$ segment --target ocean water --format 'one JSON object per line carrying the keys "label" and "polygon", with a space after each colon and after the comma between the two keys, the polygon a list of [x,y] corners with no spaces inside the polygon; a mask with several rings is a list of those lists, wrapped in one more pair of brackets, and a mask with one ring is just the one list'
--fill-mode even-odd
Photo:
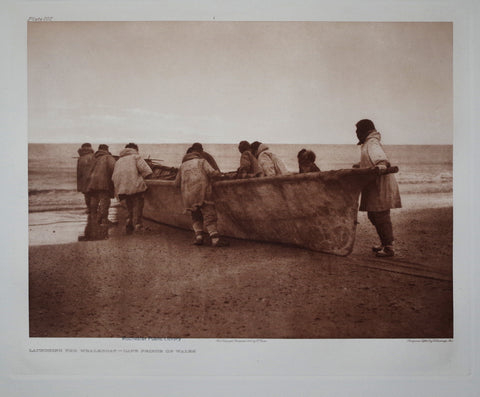
{"label": "ocean water", "polygon": [[[68,225],[75,223],[79,229],[83,229],[86,219],[83,194],[76,191],[76,168],[79,144],[28,144],[28,178],[30,243],[56,243],[72,241],[78,234],[78,230],[68,233]],[[386,145],[384,148],[391,163],[398,166],[400,170],[396,177],[402,194],[416,193],[417,194],[452,193],[453,181],[453,145]],[[270,149],[280,157],[291,172],[298,172],[298,168],[296,155],[300,149],[305,148],[315,151],[317,158],[316,163],[322,171],[346,168],[359,161],[360,150],[358,145],[317,145],[271,144]],[[162,165],[180,167],[182,157],[189,145],[185,144],[139,144],[140,154],[147,158],[161,160]],[[226,172],[238,169],[240,155],[236,144],[205,144],[203,149],[214,156],[221,170]],[[109,144],[111,153],[117,156],[123,148],[125,144]],[[45,230],[51,230],[47,240]],[[43,238],[37,236],[41,229]],[[113,207],[119,203],[113,200]],[[56,232],[63,229],[62,233]]]}
{"label": "ocean water", "polygon": [[[76,169],[78,144],[29,144],[28,167],[29,212],[80,209],[84,208],[83,194],[76,192]],[[398,166],[400,170],[396,176],[402,193],[411,193],[452,192],[453,175],[453,154],[451,145],[424,146],[420,145],[386,145],[385,150],[391,163]],[[353,145],[270,145],[270,149],[276,153],[285,163],[288,169],[293,172],[298,172],[296,154],[304,147],[313,150],[317,157],[316,164],[323,170],[349,168],[359,160],[359,146]],[[145,157],[161,160],[163,165],[179,167],[181,159],[189,145],[185,144],[146,144],[140,146],[140,153]],[[204,149],[214,156],[222,171],[234,171],[238,166],[240,155],[235,144],[213,145],[204,145]],[[124,144],[111,144],[110,151],[114,154],[119,154]]]}

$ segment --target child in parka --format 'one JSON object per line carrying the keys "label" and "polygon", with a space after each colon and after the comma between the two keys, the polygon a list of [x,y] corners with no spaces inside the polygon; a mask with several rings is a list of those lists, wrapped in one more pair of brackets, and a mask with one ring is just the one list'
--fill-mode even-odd
{"label": "child in parka", "polygon": [[319,172],[320,170],[316,164],[315,165],[316,156],[314,152],[310,150],[305,149],[301,149],[298,153],[297,156],[299,167],[299,173]]}

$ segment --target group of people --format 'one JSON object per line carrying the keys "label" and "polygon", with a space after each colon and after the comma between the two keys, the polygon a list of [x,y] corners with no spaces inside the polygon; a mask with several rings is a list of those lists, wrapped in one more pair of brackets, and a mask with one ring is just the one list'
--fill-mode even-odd
{"label": "group of people", "polygon": [[[246,141],[240,141],[238,148],[241,154],[240,165],[237,171],[238,178],[245,178],[269,176],[281,175],[288,174],[288,170],[280,158],[270,151],[268,146],[260,142],[256,141],[250,144]],[[302,149],[297,154],[299,169],[299,173],[316,172],[320,171],[319,167],[315,164],[316,156],[312,150]]]}
{"label": "group of people", "polygon": [[241,154],[240,162],[240,166],[237,171],[240,178],[251,177],[256,177],[271,176],[287,174],[288,172],[286,167],[282,160],[272,152],[266,144],[256,141],[250,144],[246,141],[240,141],[238,148]]}
{"label": "group of people", "polygon": [[[128,211],[128,216],[126,228],[127,233],[143,230],[142,219],[144,196],[147,186],[144,179],[152,174],[152,170],[139,154],[137,145],[129,143],[121,153],[117,161],[109,152],[107,145],[100,145],[97,152],[93,151],[90,144],[85,144],[79,149],[78,172],[78,190],[84,193],[89,215],[84,239],[104,238],[108,236],[108,211],[111,198],[115,195],[121,200],[125,200]],[[214,158],[204,150],[200,143],[194,143],[187,151],[183,158],[175,180],[175,185],[180,188],[183,204],[186,211],[190,213],[194,232],[194,244],[201,245],[205,242],[204,238],[207,234],[213,247],[229,245],[227,241],[220,237],[217,228],[217,216],[212,195],[212,180],[222,174]],[[393,242],[394,240],[390,209],[402,207],[397,183],[394,174],[382,173],[363,190],[359,210],[368,212],[368,218],[375,227],[381,243],[371,248],[381,258],[394,256]],[[270,151],[267,145],[257,141],[250,143],[242,140],[238,146],[241,157],[237,174],[237,178],[253,178],[288,174],[287,168],[280,158]],[[356,133],[361,150],[360,162],[353,167],[366,168],[376,167],[381,171],[387,169],[390,164],[381,144],[381,137],[372,120],[362,119],[356,125]],[[297,153],[299,173],[316,172],[321,171],[315,163],[316,155],[311,150],[303,149]]]}
{"label": "group of people", "polygon": [[128,216],[126,224],[126,232],[130,234],[135,231],[141,231],[143,227],[144,192],[148,189],[144,179],[152,174],[152,170],[138,152],[138,146],[134,143],[127,144],[116,159],[109,151],[109,147],[104,144],[99,145],[98,149],[95,153],[90,143],[84,143],[78,151],[79,157],[77,164],[77,190],[84,194],[88,217],[84,235],[79,237],[80,240],[95,240],[108,238],[109,223],[108,216],[111,200],[115,195],[121,200],[125,200],[128,211]]}
{"label": "group of people", "polygon": [[[203,146],[199,143],[194,143],[187,151],[177,174],[175,184],[180,188],[184,207],[191,214],[192,226],[195,234],[194,245],[204,245],[204,233],[208,234],[212,246],[217,247],[228,245],[227,241],[221,238],[217,229],[217,216],[214,202],[212,198],[212,179],[221,175],[220,169],[211,155],[203,150]],[[239,144],[238,149],[241,154],[239,167],[237,173],[237,178],[247,178],[280,175],[289,173],[282,160],[269,150],[268,146],[259,142],[250,143],[242,140]]]}

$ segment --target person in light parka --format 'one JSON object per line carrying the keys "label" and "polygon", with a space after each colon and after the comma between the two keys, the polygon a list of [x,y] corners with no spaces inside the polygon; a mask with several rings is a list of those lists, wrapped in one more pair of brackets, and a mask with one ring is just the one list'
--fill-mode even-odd
{"label": "person in light parka", "polygon": [[[372,247],[372,249],[378,257],[390,257],[394,256],[394,250],[393,245],[394,241],[393,230],[390,214],[390,210],[396,208],[401,208],[401,200],[397,182],[394,174],[390,173],[377,176],[376,180],[365,187],[362,192],[359,211],[367,211],[369,221],[375,226],[381,245]],[[389,161],[381,144],[381,135],[376,129],[374,123],[368,119],[363,119],[356,123],[356,134],[359,141],[357,145],[361,145],[361,157],[358,166],[361,168],[367,168],[378,167],[381,171],[387,169],[390,165]]]}

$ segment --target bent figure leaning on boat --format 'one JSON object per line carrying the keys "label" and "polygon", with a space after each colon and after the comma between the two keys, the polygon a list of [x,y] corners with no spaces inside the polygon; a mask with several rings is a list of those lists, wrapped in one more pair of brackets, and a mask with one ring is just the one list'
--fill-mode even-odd
{"label": "bent figure leaning on boat", "polygon": [[186,210],[191,213],[192,224],[195,235],[194,245],[203,245],[203,231],[208,233],[212,242],[212,246],[216,247],[223,246],[228,244],[225,240],[221,239],[217,230],[217,217],[215,205],[212,199],[212,192],[211,177],[222,175],[217,171],[194,149],[189,149],[191,151],[185,155],[183,159],[174,184],[181,189],[181,193],[183,204]]}
{"label": "bent figure leaning on boat", "polygon": [[[375,227],[382,245],[371,247],[378,257],[389,257],[394,256],[393,241],[394,243],[393,229],[390,214],[390,209],[401,208],[401,201],[398,186],[394,174],[386,174],[377,176],[376,180],[364,188],[361,195],[361,199],[359,211],[367,211],[368,218]],[[377,167],[381,170],[391,166],[381,144],[381,135],[375,128],[374,124],[371,120],[363,119],[356,124],[356,134],[359,141],[357,145],[361,145],[361,156],[360,163],[355,166],[365,168]]]}
{"label": "bent figure leaning on boat", "polygon": [[138,152],[138,146],[133,143],[128,143],[120,153],[119,158],[116,163],[112,178],[115,188],[115,195],[121,200],[125,200],[128,212],[128,217],[126,227],[127,234],[131,234],[134,231],[138,232],[143,230],[143,220],[144,192],[148,189],[144,179],[152,174],[152,170]]}
{"label": "bent figure leaning on boat", "polygon": [[209,165],[216,171],[220,171],[220,170],[213,156],[203,150],[203,145],[200,143],[196,142],[191,146],[191,150],[193,150],[198,153],[201,157],[208,161]]}

